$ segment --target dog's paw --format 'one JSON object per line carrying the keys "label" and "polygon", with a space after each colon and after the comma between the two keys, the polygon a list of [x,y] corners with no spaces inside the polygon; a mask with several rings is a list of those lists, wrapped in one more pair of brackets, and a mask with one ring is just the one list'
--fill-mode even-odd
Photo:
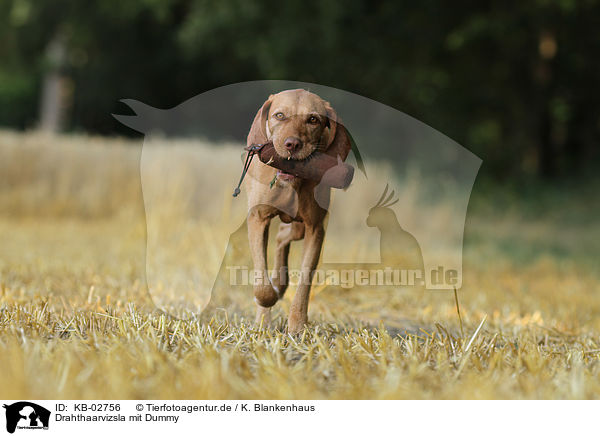
{"label": "dog's paw", "polygon": [[288,323],[287,330],[288,334],[294,335],[302,333],[304,329],[308,322],[307,317],[300,316],[296,316],[291,313],[288,319]]}
{"label": "dog's paw", "polygon": [[267,308],[271,307],[279,300],[279,295],[271,284],[266,284],[262,285],[255,285],[254,290],[255,302],[260,306]]}
{"label": "dog's paw", "polygon": [[286,278],[273,277],[271,280],[272,285],[279,299],[281,299],[284,295],[286,291],[288,286],[287,281],[288,283],[288,279]]}

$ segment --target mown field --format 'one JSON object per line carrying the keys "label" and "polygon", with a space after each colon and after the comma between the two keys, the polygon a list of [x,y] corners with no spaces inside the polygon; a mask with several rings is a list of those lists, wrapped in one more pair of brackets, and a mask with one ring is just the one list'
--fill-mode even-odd
{"label": "mown field", "polygon": [[[466,223],[464,253],[464,285],[458,293],[460,318],[453,292],[403,292],[394,306],[378,305],[374,293],[353,291],[335,293],[317,289],[311,298],[309,329],[299,338],[284,334],[288,300],[276,306],[274,327],[262,330],[253,325],[252,296],[233,294],[234,304],[216,312],[207,319],[188,316],[183,319],[158,311],[150,298],[145,281],[146,227],[139,171],[141,141],[72,136],[49,137],[0,131],[0,390],[2,398],[163,399],[281,398],[326,399],[583,399],[600,398],[600,273],[597,262],[600,245],[600,208],[596,199],[597,184],[587,183],[549,187],[527,185],[499,186],[476,183]],[[224,197],[235,180],[227,180],[223,193]]]}

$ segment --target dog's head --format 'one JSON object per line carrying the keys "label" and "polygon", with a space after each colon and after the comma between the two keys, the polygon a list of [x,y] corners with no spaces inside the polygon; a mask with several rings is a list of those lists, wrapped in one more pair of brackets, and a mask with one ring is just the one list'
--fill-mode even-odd
{"label": "dog's head", "polygon": [[336,135],[337,122],[337,115],[328,102],[325,101],[317,95],[301,89],[287,90],[270,96],[261,108],[255,122],[259,122],[261,131],[265,137],[273,142],[276,151],[281,157],[299,160],[307,159],[315,150],[324,152],[328,149]]}

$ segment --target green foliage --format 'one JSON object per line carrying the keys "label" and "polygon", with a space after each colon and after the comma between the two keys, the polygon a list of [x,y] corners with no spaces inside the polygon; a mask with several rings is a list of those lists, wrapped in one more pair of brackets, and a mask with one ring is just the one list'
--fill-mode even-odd
{"label": "green foliage", "polygon": [[45,52],[52,38],[62,38],[67,47],[68,56],[61,70],[74,82],[74,95],[67,128],[108,134],[125,131],[109,115],[122,110],[117,101],[129,96],[159,107],[171,107],[203,91],[234,82],[263,79],[299,80],[337,87],[372,98],[410,114],[441,131],[478,154],[484,161],[484,172],[500,177],[518,174],[534,174],[553,177],[578,173],[599,163],[598,142],[600,134],[600,92],[598,88],[600,39],[597,1],[543,0],[513,4],[502,2],[409,2],[350,0],[345,2],[293,1],[274,3],[265,1],[149,0],[130,2],[115,0],[84,2],[76,0],[4,0],[0,6],[0,104],[0,125],[31,127],[36,121],[42,78],[49,66]]}

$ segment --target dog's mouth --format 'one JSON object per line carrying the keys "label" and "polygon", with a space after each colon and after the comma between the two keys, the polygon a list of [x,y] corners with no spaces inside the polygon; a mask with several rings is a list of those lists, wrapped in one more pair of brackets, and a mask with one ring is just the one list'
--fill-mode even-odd
{"label": "dog's mouth", "polygon": [[289,150],[282,146],[274,145],[275,151],[282,159],[298,161],[303,161],[309,159],[313,156],[314,152],[319,149],[319,145],[314,145],[310,143],[304,143],[302,146],[295,150]]}
{"label": "dog's mouth", "polygon": [[[306,161],[312,159],[316,150],[315,148],[307,155],[300,158],[293,154],[289,154],[286,156],[281,156],[289,160],[299,161]],[[277,172],[277,179],[284,181],[292,181],[299,178],[298,176],[288,173],[278,169]]]}

